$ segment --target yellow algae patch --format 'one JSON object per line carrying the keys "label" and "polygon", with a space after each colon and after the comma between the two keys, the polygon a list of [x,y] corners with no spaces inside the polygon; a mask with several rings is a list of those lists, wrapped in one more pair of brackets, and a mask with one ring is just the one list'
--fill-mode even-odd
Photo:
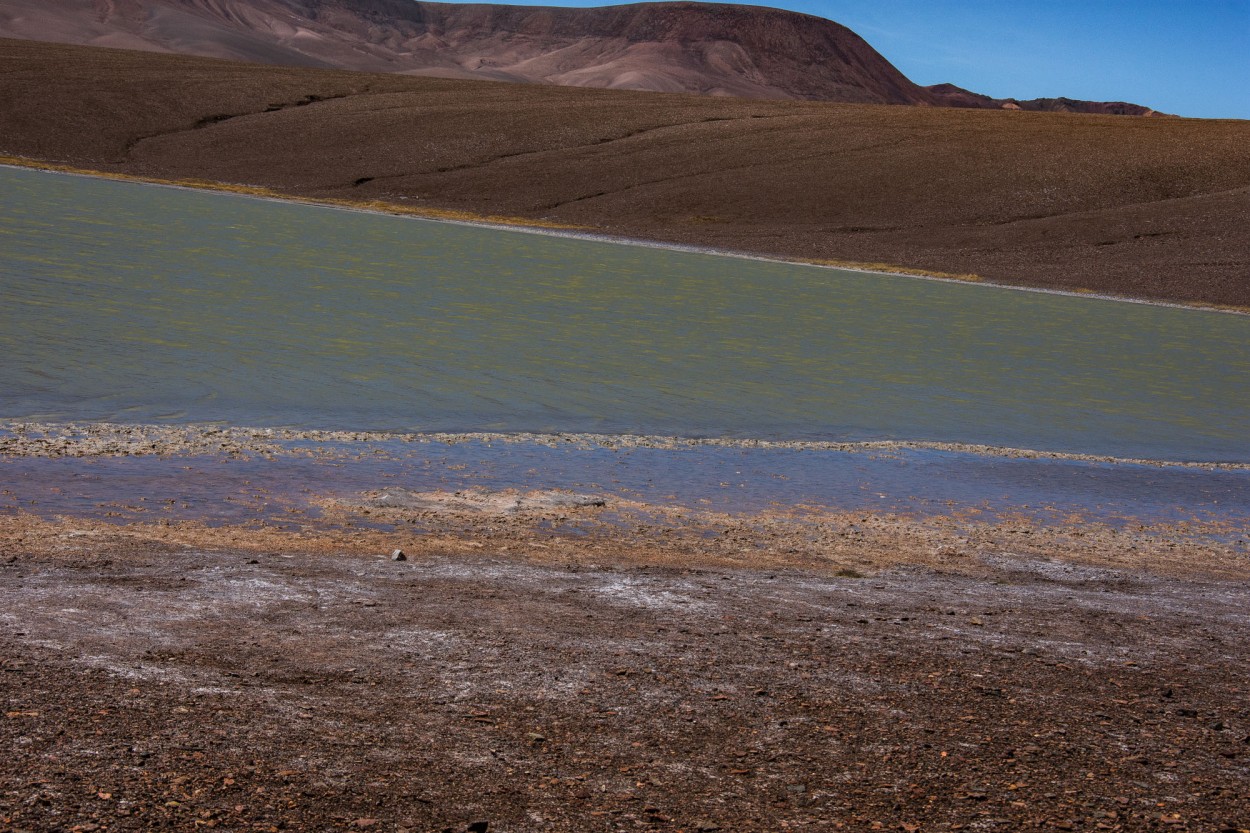
{"label": "yellow algae patch", "polygon": [[983,282],[987,279],[974,273],[952,273],[906,266],[883,262],[865,262],[826,258],[790,258],[793,262],[837,268],[927,277],[977,283]]}
{"label": "yellow algae patch", "polygon": [[0,155],[0,164],[46,171],[96,177],[105,179],[235,193],[279,199],[293,199],[267,187],[190,178],[182,179],[169,179],[143,176],[85,168],[18,157]]}
{"label": "yellow algae patch", "polygon": [[518,226],[534,228],[589,231],[591,227],[545,220],[493,214],[480,214],[463,210],[408,205],[381,200],[355,200],[339,198],[311,199],[295,198],[304,202],[398,215],[440,220],[498,225]]}

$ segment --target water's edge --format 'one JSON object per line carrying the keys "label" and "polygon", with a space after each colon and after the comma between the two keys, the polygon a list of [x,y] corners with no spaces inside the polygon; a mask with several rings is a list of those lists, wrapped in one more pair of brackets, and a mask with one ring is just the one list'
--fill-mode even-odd
{"label": "water's edge", "polygon": [[225,446],[233,453],[272,453],[281,445],[293,443],[327,444],[366,443],[428,444],[500,443],[586,450],[654,449],[661,450],[686,450],[702,448],[776,450],[853,453],[858,452],[926,451],[951,453],[989,459],[1019,459],[1220,471],[1250,471],[1250,462],[1174,460],[1124,457],[964,443],[911,440],[832,441],[574,432],[440,432],[307,429],[284,427],[251,427],[213,423],[154,424],[102,422],[42,422],[0,419],[0,455],[9,457],[169,455],[179,454],[216,453]]}
{"label": "water's edge", "polygon": [[554,225],[544,225],[528,218],[475,216],[468,212],[447,210],[447,214],[466,215],[458,218],[439,216],[438,209],[426,211],[396,204],[383,208],[354,203],[347,200],[323,200],[286,194],[258,186],[211,182],[190,183],[66,166],[34,160],[0,157],[0,169],[31,170],[64,176],[112,180],[185,191],[219,193],[252,200],[292,204],[435,223],[609,244],[715,256],[765,263],[813,267],[895,278],[903,278],[1118,303],[1136,304],[1154,307],[1250,316],[1250,308],[1194,302],[1178,302],[1096,292],[1084,292],[990,281],[977,276],[953,274],[901,266],[885,269],[870,268],[848,261],[794,258],[754,253],[747,251],[626,237]]}

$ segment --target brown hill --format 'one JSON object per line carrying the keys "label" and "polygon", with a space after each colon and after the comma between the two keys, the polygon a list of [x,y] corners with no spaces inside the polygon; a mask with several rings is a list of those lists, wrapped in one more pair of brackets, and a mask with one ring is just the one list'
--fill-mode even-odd
{"label": "brown hill", "polygon": [[0,40],[0,153],[149,176],[258,184],[286,193],[552,220],[614,234],[790,257],[876,261],[1031,285],[1250,306],[1250,121],[1124,118],[1108,116],[731,99],[259,66],[189,57]]}
{"label": "brown hill", "polygon": [[1154,111],[1135,105],[1051,99],[1026,101],[992,99],[948,85],[926,88],[915,85],[850,29],[819,17],[763,7],[685,2],[649,3],[593,8],[568,8],[417,2],[410,0],[57,0],[7,0],[0,9],[0,36],[191,54],[275,64],[609,88],[694,93],[764,99],[790,99],[1150,115]]}

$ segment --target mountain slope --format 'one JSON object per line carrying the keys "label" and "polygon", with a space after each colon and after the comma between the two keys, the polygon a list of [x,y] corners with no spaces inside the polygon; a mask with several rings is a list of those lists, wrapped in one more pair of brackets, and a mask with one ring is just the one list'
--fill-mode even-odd
{"label": "mountain slope", "polygon": [[998,100],[947,85],[924,88],[913,83],[850,29],[819,17],[763,7],[685,2],[649,3],[593,8],[566,8],[419,2],[412,0],[57,0],[6,0],[0,8],[0,36],[181,53],[267,63],[590,87],[693,93],[761,99],[795,99],[1000,109],[1053,110],[1148,115],[1154,112],[1138,105],[1049,99],[1033,101]]}

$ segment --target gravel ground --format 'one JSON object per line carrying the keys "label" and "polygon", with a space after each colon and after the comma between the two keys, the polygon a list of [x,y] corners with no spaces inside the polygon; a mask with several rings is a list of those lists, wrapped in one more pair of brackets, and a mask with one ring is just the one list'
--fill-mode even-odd
{"label": "gravel ground", "polygon": [[[432,831],[893,829],[1245,830],[1250,821],[1250,689],[1246,678],[1250,593],[1242,578],[1165,577],[1143,569],[1092,565],[993,548],[916,567],[900,545],[893,563],[849,570],[836,559],[789,567],[781,555],[742,561],[689,537],[647,546],[596,538],[536,541],[514,524],[413,538],[403,561],[392,560],[383,533],[320,536],[245,530],[191,530],[9,516],[0,537],[0,570],[4,761],[0,763],[0,830],[349,829]],[[1174,574],[1186,573],[1185,552],[1174,552]]]}

